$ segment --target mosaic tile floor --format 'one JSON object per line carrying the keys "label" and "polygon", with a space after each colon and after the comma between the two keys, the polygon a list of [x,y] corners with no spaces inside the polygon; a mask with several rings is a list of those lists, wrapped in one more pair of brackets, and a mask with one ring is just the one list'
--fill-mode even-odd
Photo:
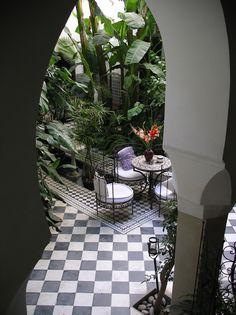
{"label": "mosaic tile floor", "polygon": [[[32,272],[27,287],[26,299],[28,315],[130,315],[130,307],[155,286],[154,281],[141,283],[147,274],[153,274],[153,262],[149,257],[147,251],[147,244],[149,237],[155,235],[162,239],[163,234],[162,225],[162,218],[157,217],[126,234],[122,234],[101,222],[60,201],[55,204],[54,213],[62,218],[61,233],[53,231],[50,243],[46,247],[44,253]],[[226,244],[232,244],[236,239],[236,207],[229,215],[225,234]]]}
{"label": "mosaic tile floor", "polygon": [[91,191],[72,182],[65,178],[63,178],[66,185],[63,185],[59,183],[54,181],[48,176],[47,182],[51,190],[62,198],[66,202],[85,214],[104,223],[119,232],[125,234],[135,228],[149,221],[154,218],[156,218],[159,213],[160,208],[157,202],[153,202],[153,209],[150,208],[150,200],[148,196],[147,191],[143,193],[141,199],[133,201],[133,215],[130,207],[123,209],[116,209],[114,213],[115,217],[115,224],[113,221],[113,213],[111,209],[107,209],[99,206],[99,210],[97,215],[96,205],[96,201],[95,192]]}

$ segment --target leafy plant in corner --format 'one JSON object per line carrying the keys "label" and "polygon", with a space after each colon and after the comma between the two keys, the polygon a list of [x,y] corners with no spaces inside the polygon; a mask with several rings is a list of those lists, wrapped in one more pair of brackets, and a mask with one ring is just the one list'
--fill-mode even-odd
{"label": "leafy plant in corner", "polygon": [[75,125],[74,132],[76,138],[79,142],[84,144],[86,149],[85,158],[83,162],[84,180],[89,182],[88,183],[92,182],[94,169],[93,161],[91,151],[92,147],[97,145],[96,144],[100,141],[98,140],[102,133],[104,124],[104,120],[109,111],[104,107],[102,103],[85,102],[78,99],[74,98],[72,102],[72,106],[71,115],[74,121]]}
{"label": "leafy plant in corner", "polygon": [[[166,235],[164,235],[160,244],[159,252],[164,258],[159,267],[160,279],[160,287],[154,307],[154,311],[155,315],[159,315],[163,308],[162,303],[165,293],[167,287],[168,281],[173,280],[173,274],[172,270],[174,266],[175,252],[176,239],[177,221],[178,212],[177,205],[177,201],[173,200],[170,200],[165,203],[165,211],[163,215],[164,216],[163,227],[163,231],[166,230]],[[143,281],[149,281],[152,279],[156,279],[157,275],[146,275],[146,279]]]}
{"label": "leafy plant in corner", "polygon": [[59,182],[63,182],[61,178],[57,171],[58,165],[59,165],[59,161],[54,154],[49,151],[48,143],[53,142],[53,137],[45,133],[44,127],[38,125],[36,128],[36,142],[37,162],[38,178],[40,194],[43,205],[45,211],[45,215],[49,225],[56,229],[56,231],[60,231],[58,224],[61,220],[57,217],[53,215],[52,210],[55,195],[51,191],[48,186],[46,179],[47,175]]}

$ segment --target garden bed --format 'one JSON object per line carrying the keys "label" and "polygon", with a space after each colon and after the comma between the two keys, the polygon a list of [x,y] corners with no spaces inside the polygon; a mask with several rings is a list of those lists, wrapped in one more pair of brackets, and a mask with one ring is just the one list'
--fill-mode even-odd
{"label": "garden bed", "polygon": [[[134,304],[131,308],[131,315],[144,315],[142,314],[150,315],[154,315],[154,307],[157,296],[157,292],[156,289],[154,289],[148,293],[142,298]],[[165,315],[169,314],[170,310],[169,308],[171,301],[170,297],[166,295],[165,295],[162,302],[163,306],[163,311],[159,314],[161,315]]]}

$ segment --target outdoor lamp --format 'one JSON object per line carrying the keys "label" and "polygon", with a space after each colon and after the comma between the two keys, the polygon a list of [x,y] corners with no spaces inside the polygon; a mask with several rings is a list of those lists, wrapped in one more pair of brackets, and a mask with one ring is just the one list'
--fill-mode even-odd
{"label": "outdoor lamp", "polygon": [[156,237],[150,237],[149,240],[148,244],[147,242],[148,247],[148,251],[149,257],[153,259],[154,263],[155,274],[156,284],[157,294],[159,291],[159,286],[158,277],[157,266],[156,259],[159,254],[159,239]]}

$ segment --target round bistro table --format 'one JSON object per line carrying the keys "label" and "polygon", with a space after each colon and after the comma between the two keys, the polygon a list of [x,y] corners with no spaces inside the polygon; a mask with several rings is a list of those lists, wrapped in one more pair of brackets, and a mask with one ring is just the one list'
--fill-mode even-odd
{"label": "round bistro table", "polygon": [[171,163],[170,159],[164,156],[162,156],[162,161],[158,161],[158,157],[160,157],[160,155],[154,155],[152,161],[150,162],[146,162],[144,155],[142,155],[135,157],[132,161],[132,165],[134,170],[141,171],[148,173],[148,178],[149,186],[148,191],[150,198],[150,204],[152,209],[153,193],[153,189],[154,183],[157,179],[154,180],[154,173],[156,173],[158,178],[163,172],[164,172],[170,169],[171,165]]}

